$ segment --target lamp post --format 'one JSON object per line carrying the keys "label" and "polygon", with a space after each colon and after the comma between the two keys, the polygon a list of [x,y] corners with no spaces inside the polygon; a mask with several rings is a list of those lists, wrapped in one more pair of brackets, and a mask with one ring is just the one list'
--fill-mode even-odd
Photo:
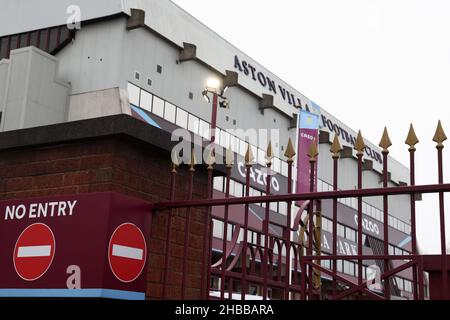
{"label": "lamp post", "polygon": [[222,108],[228,108],[229,104],[228,100],[224,96],[224,95],[228,88],[226,85],[222,90],[221,88],[221,84],[219,80],[215,78],[212,78],[207,81],[206,87],[202,94],[206,101],[209,103],[211,102],[209,95],[210,92],[213,96],[212,103],[211,126],[211,142],[213,146],[216,140],[217,118],[218,110],[219,105]]}

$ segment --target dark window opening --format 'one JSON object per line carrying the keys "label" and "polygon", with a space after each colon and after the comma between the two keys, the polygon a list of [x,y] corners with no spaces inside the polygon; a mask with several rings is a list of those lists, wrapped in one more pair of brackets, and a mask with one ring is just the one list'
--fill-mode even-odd
{"label": "dark window opening", "polygon": [[38,48],[42,50],[46,51],[47,45],[47,40],[49,32],[48,30],[42,30],[44,31],[40,32],[40,39]]}
{"label": "dark window opening", "polygon": [[162,74],[162,66],[161,65],[157,65],[157,72],[160,74]]}
{"label": "dark window opening", "polygon": [[10,51],[17,49],[19,46],[18,40],[19,42],[19,36],[15,35],[17,36],[12,36],[11,39]]}

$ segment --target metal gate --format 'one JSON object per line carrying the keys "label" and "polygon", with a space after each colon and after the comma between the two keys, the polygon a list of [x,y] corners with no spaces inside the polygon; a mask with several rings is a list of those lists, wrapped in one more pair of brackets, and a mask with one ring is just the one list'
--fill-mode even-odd
{"label": "metal gate", "polygon": [[[409,146],[410,160],[410,186],[388,187],[388,148],[392,145],[386,128],[379,145],[383,150],[383,188],[363,189],[363,153],[366,146],[360,131],[354,147],[357,153],[358,169],[357,190],[338,190],[338,169],[341,147],[337,135],[330,149],[333,162],[333,191],[314,192],[314,169],[317,164],[317,143],[312,143],[309,151],[310,163],[310,193],[294,194],[292,184],[292,172],[295,153],[292,141],[288,143],[285,154],[288,165],[288,194],[271,195],[271,174],[267,175],[266,196],[250,196],[250,179],[253,157],[250,146],[245,157],[246,176],[245,197],[230,197],[230,184],[234,155],[229,149],[226,156],[225,198],[213,199],[213,175],[215,158],[211,152],[207,165],[208,199],[193,200],[195,158],[188,167],[189,175],[188,195],[186,200],[174,200],[178,164],[172,164],[170,201],[155,204],[152,210],[167,211],[169,215],[164,271],[167,269],[169,240],[171,236],[172,212],[176,209],[186,209],[186,217],[181,299],[185,297],[186,286],[187,250],[189,246],[190,216],[191,209],[197,207],[206,208],[203,235],[204,248],[208,248],[202,263],[208,273],[202,273],[202,292],[205,299],[292,299],[324,299],[320,278],[327,275],[332,283],[331,294],[327,295],[326,299],[391,299],[392,279],[398,273],[404,270],[412,270],[412,289],[414,299],[424,299],[424,280],[423,257],[417,253],[415,195],[434,193],[439,195],[439,203],[443,290],[447,293],[447,271],[444,205],[444,193],[450,191],[450,184],[443,184],[443,143],[447,138],[439,122],[433,141],[437,143],[437,163],[438,183],[433,185],[415,185],[415,147],[418,141],[412,125],[405,143]],[[412,251],[410,255],[389,254],[388,198],[398,195],[410,195]],[[382,248],[383,255],[363,255],[363,197],[383,197],[384,236]],[[357,255],[339,255],[337,247],[337,229],[338,199],[357,198],[358,229],[357,234]],[[320,242],[322,201],[326,199],[333,200],[332,238],[332,255],[322,255]],[[211,209],[218,206],[224,207],[222,248],[219,256],[212,256],[212,224]],[[369,286],[375,282],[363,275],[363,261],[377,261],[381,271],[379,278],[381,287],[376,291]],[[265,214],[261,230],[249,227],[249,206],[255,203],[265,204]],[[274,202],[287,202],[287,215],[286,224],[282,225],[270,219],[270,205]],[[337,263],[342,260],[355,262],[357,266],[357,281],[352,281],[338,273]],[[236,224],[229,230],[229,207],[243,204],[245,215],[242,224]],[[271,169],[273,154],[270,142],[266,155],[267,169]],[[167,288],[167,271],[163,275],[163,299]],[[218,287],[216,291],[211,291],[211,278],[217,279]],[[292,213],[295,203],[300,204],[297,215]],[[324,261],[329,261],[326,267]]]}

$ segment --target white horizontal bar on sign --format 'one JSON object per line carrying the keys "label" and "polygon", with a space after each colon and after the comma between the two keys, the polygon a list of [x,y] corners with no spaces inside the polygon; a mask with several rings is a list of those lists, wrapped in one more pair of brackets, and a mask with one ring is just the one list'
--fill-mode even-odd
{"label": "white horizontal bar on sign", "polygon": [[114,256],[132,259],[137,260],[143,260],[143,250],[141,249],[126,246],[118,245],[114,244],[112,250],[112,255]]}
{"label": "white horizontal bar on sign", "polygon": [[50,244],[45,246],[34,246],[20,247],[19,246],[17,258],[36,257],[46,257],[50,256],[51,252],[51,248]]}

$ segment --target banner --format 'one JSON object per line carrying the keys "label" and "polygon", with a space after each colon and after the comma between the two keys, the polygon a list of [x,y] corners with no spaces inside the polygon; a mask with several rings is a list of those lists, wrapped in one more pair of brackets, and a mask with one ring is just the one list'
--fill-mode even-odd
{"label": "banner", "polygon": [[[299,130],[298,139],[297,162],[297,184],[296,193],[310,193],[310,161],[309,152],[312,141],[318,142],[319,116],[315,114],[301,110],[299,114]],[[317,191],[317,164],[316,162],[314,176],[315,176],[314,183],[314,191]],[[298,201],[297,205],[301,206],[304,201]]]}

